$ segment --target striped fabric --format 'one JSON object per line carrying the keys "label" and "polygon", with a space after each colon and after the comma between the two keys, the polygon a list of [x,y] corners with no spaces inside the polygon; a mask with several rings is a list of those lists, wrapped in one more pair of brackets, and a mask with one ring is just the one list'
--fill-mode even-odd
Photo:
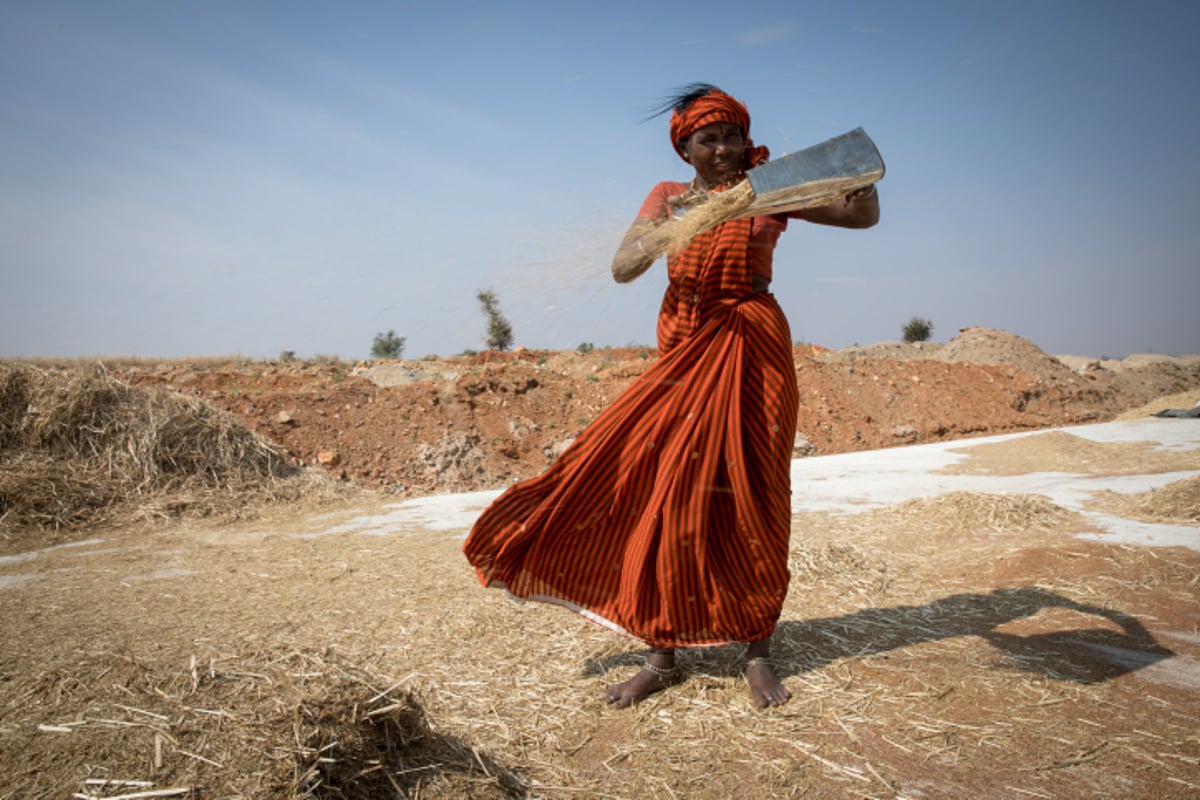
{"label": "striped fabric", "polygon": [[769,158],[769,149],[765,146],[755,146],[750,138],[750,115],[744,104],[726,93],[714,87],[706,94],[694,100],[683,110],[676,108],[672,114],[669,129],[671,142],[677,153],[682,157],[681,145],[693,132],[709,124],[720,122],[732,123],[740,127],[745,138],[745,149],[743,153],[743,168],[748,169],[766,162]]}
{"label": "striped fabric", "polygon": [[668,259],[669,283],[658,324],[660,358],[591,424],[544,474],[508,488],[478,518],[463,548],[482,585],[504,588],[517,597],[557,603],[658,648],[689,647],[753,641],[772,634],[788,587],[787,551],[790,526],[790,463],[798,405],[790,332],[782,311],[770,293],[751,294],[746,258],[751,221],[736,219],[696,238],[684,252]]}

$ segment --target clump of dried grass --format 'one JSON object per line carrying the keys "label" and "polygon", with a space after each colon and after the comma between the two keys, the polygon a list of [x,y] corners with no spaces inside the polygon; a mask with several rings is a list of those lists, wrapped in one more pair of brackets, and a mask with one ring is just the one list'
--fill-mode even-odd
{"label": "clump of dried grass", "polygon": [[[164,664],[111,652],[81,654],[80,661],[22,679],[24,704],[7,710],[6,719],[36,733],[43,745],[26,753],[0,754],[0,785],[20,786],[23,798],[63,797],[64,778],[79,783],[78,797],[267,797],[300,800],[430,796],[488,798],[509,798],[523,795],[524,779],[479,748],[435,728],[418,693],[366,666],[311,652],[290,651],[233,659],[192,659],[186,664]],[[42,785],[41,775],[55,775],[56,785]]]}
{"label": "clump of dried grass", "polygon": [[1200,475],[1185,479],[1139,494],[1124,494],[1108,491],[1101,493],[1090,503],[1090,507],[1115,515],[1148,521],[1190,524],[1200,523]]}
{"label": "clump of dried grass", "polygon": [[113,521],[128,516],[148,518],[189,514],[204,516],[233,514],[250,499],[275,500],[295,495],[305,480],[284,483],[302,475],[276,447],[248,429],[237,418],[198,398],[160,389],[130,386],[112,377],[102,366],[43,369],[25,365],[0,366],[0,528],[60,528]]}

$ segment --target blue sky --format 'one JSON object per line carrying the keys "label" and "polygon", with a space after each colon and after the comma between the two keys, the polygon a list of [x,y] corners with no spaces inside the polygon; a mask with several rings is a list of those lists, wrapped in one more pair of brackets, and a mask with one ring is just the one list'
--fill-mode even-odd
{"label": "blue sky", "polygon": [[764,2],[665,4],[608,2],[68,2],[11,0],[0,5],[0,357],[129,355],[175,358],[223,355],[365,358],[375,334],[394,329],[410,358],[480,349],[487,328],[475,292],[494,289],[519,345],[539,349],[650,344],[665,278],[662,263],[635,283],[617,286],[608,275],[611,254],[646,193],[658,180],[690,177],[669,147],[665,117],[643,122],[647,109],[679,85],[699,80],[718,84],[749,105],[753,138],[779,156],[862,125],[887,161],[879,226],[852,232],[794,222],[777,249],[774,287],[797,339],[836,348],[896,339],[912,315],[929,318],[938,342],[974,325],[1008,329],[1054,354],[1200,353],[1200,227],[1192,210],[1200,175],[1200,2]]}

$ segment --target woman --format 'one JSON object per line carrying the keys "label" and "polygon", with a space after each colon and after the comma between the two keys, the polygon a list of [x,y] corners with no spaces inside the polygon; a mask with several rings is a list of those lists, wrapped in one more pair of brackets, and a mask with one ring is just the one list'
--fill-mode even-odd
{"label": "woman", "polygon": [[[871,227],[879,218],[877,195],[872,185],[828,206],[791,213],[727,221],[693,238],[682,251],[667,255],[669,282],[658,320],[659,359],[591,424],[544,474],[511,487],[483,511],[463,547],[483,586],[506,588],[514,596],[561,604],[611,628],[646,642],[652,649],[643,667],[631,678],[608,688],[606,699],[624,708],[679,681],[674,649],[746,643],[745,675],[755,706],[781,705],[791,696],[769,665],[769,645],[788,587],[787,553],[790,528],[790,463],[798,404],[790,331],[781,309],[769,291],[774,246],[791,218],[851,228]],[[618,283],[636,279],[662,254],[658,226],[697,199],[740,183],[746,170],[767,160],[767,148],[752,145],[749,113],[740,102],[715,87],[699,83],[681,90],[659,113],[671,112],[670,132],[673,148],[696,172],[690,183],[663,182],[652,190],[614,257],[612,269]]]}

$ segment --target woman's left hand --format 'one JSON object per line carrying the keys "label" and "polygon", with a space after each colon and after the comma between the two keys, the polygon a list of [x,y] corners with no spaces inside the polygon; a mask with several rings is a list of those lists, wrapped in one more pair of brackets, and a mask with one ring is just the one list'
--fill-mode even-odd
{"label": "woman's left hand", "polygon": [[841,203],[836,200],[826,205],[805,209],[800,214],[801,218],[813,223],[847,228],[870,228],[878,222],[880,213],[878,193],[875,184],[870,185],[853,191],[843,197]]}
{"label": "woman's left hand", "polygon": [[877,193],[876,184],[871,184],[854,191],[848,194],[844,199],[844,204],[849,205],[855,202],[860,201],[867,200],[875,197]]}

